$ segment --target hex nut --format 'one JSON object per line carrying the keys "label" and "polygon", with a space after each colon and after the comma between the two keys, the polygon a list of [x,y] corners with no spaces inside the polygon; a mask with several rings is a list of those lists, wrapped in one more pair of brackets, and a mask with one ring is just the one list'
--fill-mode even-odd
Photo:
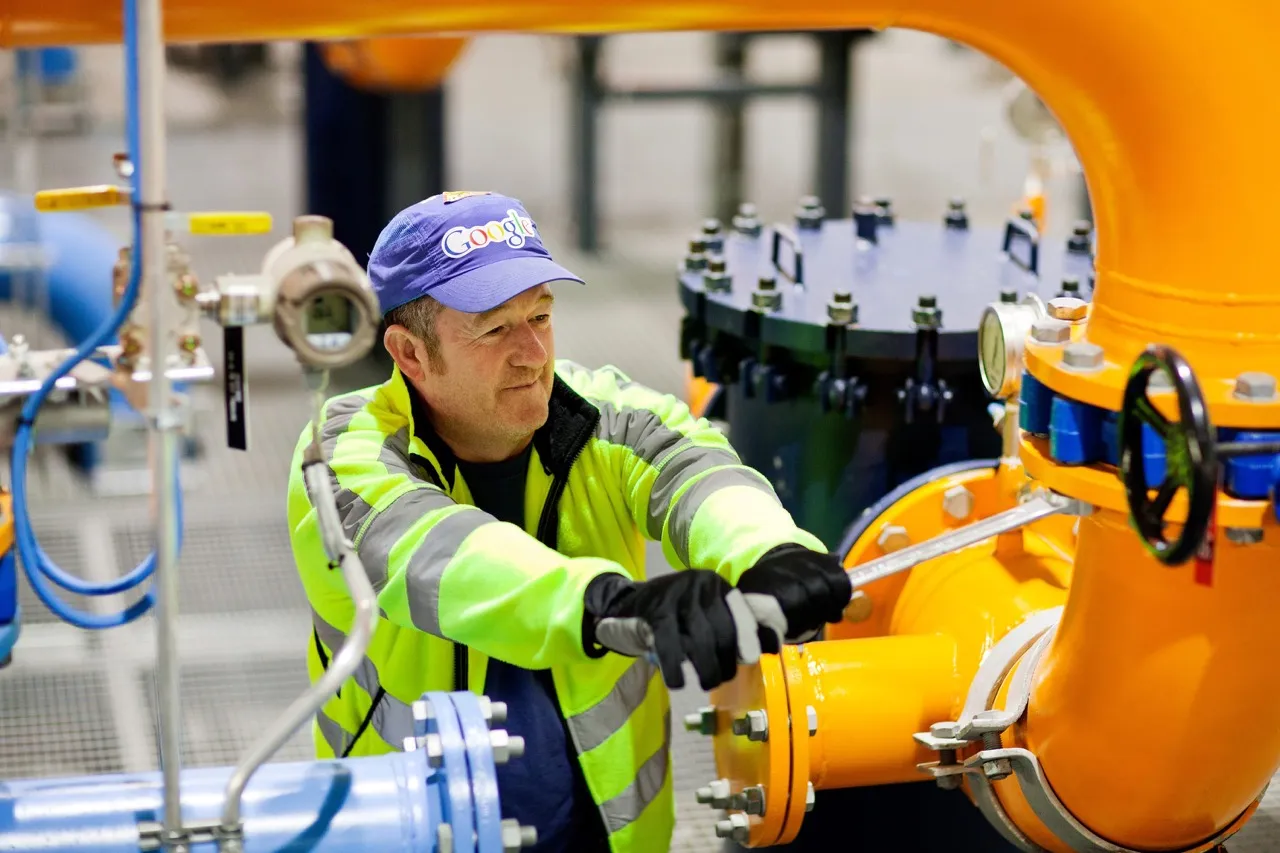
{"label": "hex nut", "polygon": [[1085,341],[1077,341],[1067,345],[1064,350],[1063,359],[1064,366],[1077,370],[1098,370],[1104,365],[1104,351],[1099,345]]}
{"label": "hex nut", "polygon": [[807,785],[805,805],[805,812],[807,813],[813,810],[816,800],[816,794],[812,782],[808,782]]}
{"label": "hex nut", "polygon": [[992,781],[998,781],[1006,778],[1012,775],[1012,768],[1009,759],[996,759],[998,760],[984,762],[982,768],[984,776]]}
{"label": "hex nut", "polygon": [[[740,722],[745,721],[745,736],[752,742],[764,742],[768,741],[769,729],[768,718],[766,712],[762,710],[750,710]],[[734,732],[737,733],[737,727]]]}
{"label": "hex nut", "polygon": [[906,528],[898,525],[886,524],[882,529],[877,539],[877,544],[884,553],[891,553],[911,545],[911,540]]}
{"label": "hex nut", "polygon": [[873,609],[873,602],[864,590],[855,590],[850,600],[844,611],[844,620],[853,623],[859,623],[867,620],[871,616]]}
{"label": "hex nut", "polygon": [[949,488],[943,493],[943,508],[947,515],[956,520],[962,520],[967,518],[974,512],[976,500],[972,492],[963,485],[957,485]]}
{"label": "hex nut", "polygon": [[495,765],[504,765],[514,758],[519,758],[523,756],[525,749],[524,739],[519,736],[510,736],[507,731],[499,729],[490,731],[490,739],[493,752],[493,758]]}
{"label": "hex nut", "polygon": [[1088,303],[1076,297],[1063,296],[1050,299],[1046,305],[1049,316],[1055,319],[1071,322],[1082,320],[1088,315]]}
{"label": "hex nut", "polygon": [[745,787],[742,792],[742,810],[749,815],[763,816],[765,812],[765,790],[763,786],[756,785]]}
{"label": "hex nut", "polygon": [[816,736],[818,729],[818,719],[816,709],[811,704],[806,707],[806,713],[809,735]]}
{"label": "hex nut", "polygon": [[759,310],[776,310],[781,307],[781,292],[776,290],[758,290],[752,293],[752,303],[755,308]]}
{"label": "hex nut", "polygon": [[442,766],[443,762],[443,748],[442,741],[439,735],[434,733],[425,735],[424,742],[424,746],[426,753],[429,767],[438,768]]}
{"label": "hex nut", "polygon": [[717,715],[715,706],[704,706],[697,711],[685,716],[684,724],[687,731],[709,736],[715,736],[717,729]]}
{"label": "hex nut", "polygon": [[1070,324],[1058,319],[1047,318],[1035,321],[1032,326],[1031,335],[1033,340],[1039,343],[1050,344],[1061,344],[1070,341]]}
{"label": "hex nut", "polygon": [[718,838],[730,838],[739,842],[745,842],[749,840],[750,830],[749,820],[745,814],[739,813],[734,813],[716,823],[715,832]]}
{"label": "hex nut", "polygon": [[698,803],[708,805],[718,809],[727,808],[731,797],[731,793],[728,780],[723,778],[711,781],[708,785],[697,789],[695,793],[695,799]]}
{"label": "hex nut", "polygon": [[1275,376],[1262,372],[1253,371],[1240,374],[1235,384],[1234,396],[1240,399],[1254,401],[1269,401],[1275,399],[1277,392],[1277,381]]}
{"label": "hex nut", "polygon": [[504,853],[516,853],[523,848],[535,846],[537,842],[537,834],[536,827],[530,826],[523,826],[515,819],[505,819],[500,822],[503,848]]}
{"label": "hex nut", "polygon": [[833,300],[827,304],[827,313],[829,321],[834,324],[841,325],[846,325],[856,322],[858,314],[858,309],[856,305],[849,302],[837,302]]}

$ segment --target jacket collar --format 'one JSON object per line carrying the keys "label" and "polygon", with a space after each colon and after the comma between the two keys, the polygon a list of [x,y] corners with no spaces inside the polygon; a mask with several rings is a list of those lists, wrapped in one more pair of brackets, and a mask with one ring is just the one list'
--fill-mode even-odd
{"label": "jacket collar", "polygon": [[[555,477],[564,476],[594,433],[600,419],[600,411],[556,375],[553,382],[547,421],[534,433],[533,446],[546,473]],[[414,455],[412,460],[434,474],[438,485],[451,491],[454,485],[457,467],[457,458],[453,451],[431,426],[425,402],[396,366],[387,387],[392,408],[407,419],[409,433],[422,441],[433,459],[427,459]]]}

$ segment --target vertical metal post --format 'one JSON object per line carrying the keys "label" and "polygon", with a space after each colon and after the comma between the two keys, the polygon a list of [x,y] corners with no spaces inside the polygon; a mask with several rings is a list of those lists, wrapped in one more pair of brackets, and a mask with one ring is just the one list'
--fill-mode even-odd
{"label": "vertical metal post", "polygon": [[830,216],[837,217],[847,215],[848,209],[850,114],[850,78],[852,45],[857,35],[856,30],[816,33],[820,54],[820,74],[817,100],[817,163],[816,190]]}
{"label": "vertical metal post", "polygon": [[[715,155],[714,196],[713,208],[717,217],[724,223],[730,222],[744,196],[745,131],[744,126],[745,96],[723,98],[713,102]],[[717,34],[715,41],[715,60],[719,81],[726,85],[743,86],[747,37],[739,33]]]}
{"label": "vertical metal post", "polygon": [[385,153],[387,164],[386,173],[384,222],[402,209],[426,197],[444,191],[445,152],[444,113],[444,90],[443,86],[422,92],[387,94]]}
{"label": "vertical metal post", "polygon": [[597,120],[601,96],[598,66],[602,43],[601,36],[585,36],[574,39],[579,57],[574,70],[574,122],[571,145],[572,157],[570,172],[574,226],[577,232],[578,249],[588,254],[598,251],[598,202],[595,190],[596,182],[598,134]]}
{"label": "vertical metal post", "polygon": [[167,170],[164,107],[165,59],[161,0],[137,0],[139,147],[138,197],[133,201],[141,206],[140,246],[135,247],[141,261],[142,295],[148,306],[150,373],[147,404],[151,414],[150,449],[154,502],[156,568],[157,680],[160,738],[160,760],[164,783],[163,843],[173,853],[188,851],[181,809],[181,713],[177,633],[179,581],[177,559],[177,443],[182,417],[174,402],[166,369],[172,347],[173,291],[166,285],[167,273],[165,214],[168,207],[166,180]]}

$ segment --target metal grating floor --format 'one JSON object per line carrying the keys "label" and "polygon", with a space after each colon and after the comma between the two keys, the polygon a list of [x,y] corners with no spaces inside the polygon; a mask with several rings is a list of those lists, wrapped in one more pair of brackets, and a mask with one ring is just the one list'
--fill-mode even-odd
{"label": "metal grating floor", "polygon": [[[231,766],[236,764],[244,747],[269,726],[284,708],[307,687],[306,672],[299,653],[292,661],[284,659],[261,661],[249,669],[240,664],[210,664],[183,667],[182,688],[184,705],[183,766]],[[276,755],[274,761],[308,760],[313,757],[309,726],[305,727],[288,741]],[[154,672],[148,669],[139,677],[139,687],[148,696],[154,695]],[[159,761],[154,746],[149,754],[152,761]],[[153,707],[149,707],[152,725],[156,723]]]}

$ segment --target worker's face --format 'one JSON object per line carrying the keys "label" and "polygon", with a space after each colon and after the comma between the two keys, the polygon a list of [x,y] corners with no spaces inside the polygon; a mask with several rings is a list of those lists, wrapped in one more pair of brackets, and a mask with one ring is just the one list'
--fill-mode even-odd
{"label": "worker's face", "polygon": [[472,461],[495,461],[523,447],[523,442],[546,421],[554,373],[554,342],[552,326],[552,296],[548,284],[523,292],[497,308],[483,314],[468,314],[445,307],[437,317],[436,329],[440,342],[440,363],[430,364],[423,349],[415,359],[413,379],[430,410],[434,427],[462,458]]}

